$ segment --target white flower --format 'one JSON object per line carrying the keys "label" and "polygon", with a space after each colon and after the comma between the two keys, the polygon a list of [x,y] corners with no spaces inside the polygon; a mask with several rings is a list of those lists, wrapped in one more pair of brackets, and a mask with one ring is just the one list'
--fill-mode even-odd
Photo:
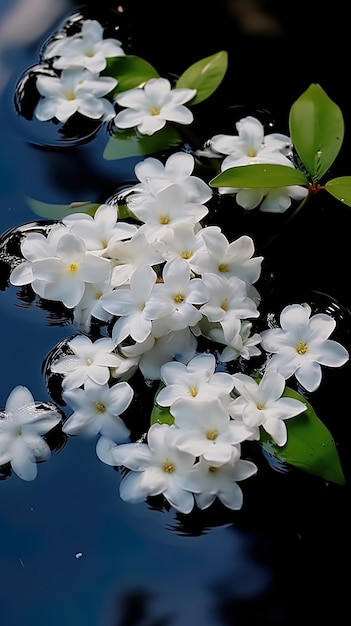
{"label": "white flower", "polygon": [[262,346],[266,351],[273,354],[269,364],[287,379],[294,374],[300,384],[308,391],[313,392],[319,387],[322,377],[321,366],[338,367],[344,365],[349,357],[348,351],[339,343],[328,338],[336,327],[336,322],[331,316],[321,313],[311,315],[311,308],[307,305],[293,304],[285,307],[280,316],[280,322],[281,328],[268,329],[261,332]]}
{"label": "white flower", "polygon": [[255,303],[252,299],[247,296],[247,287],[246,283],[234,275],[228,279],[216,274],[204,274],[203,279],[208,291],[208,302],[200,307],[200,312],[207,317],[210,322],[219,322],[224,330],[228,323],[230,327],[232,318],[240,318],[259,317],[259,312]]}
{"label": "white flower", "polygon": [[191,269],[192,269],[192,259],[197,252],[206,250],[203,238],[201,236],[201,228],[197,231],[198,224],[185,223],[181,223],[176,225],[162,236],[162,241],[165,246],[163,253],[163,259],[170,260],[176,257],[179,257],[188,262]]}
{"label": "white flower", "polygon": [[161,239],[171,230],[178,225],[186,223],[193,225],[197,223],[207,215],[208,209],[205,205],[188,201],[185,191],[178,185],[173,184],[161,191],[155,196],[150,195],[141,201],[137,200],[137,194],[133,195],[127,202],[128,206],[139,220],[145,223],[139,228],[150,241]]}
{"label": "white flower", "polygon": [[44,52],[44,59],[56,58],[53,63],[53,67],[57,69],[66,69],[74,66],[86,68],[94,73],[98,73],[105,69],[106,65],[106,58],[121,56],[125,54],[122,48],[120,40],[109,38],[103,39],[103,29],[100,23],[95,20],[86,20],[82,26],[81,32],[52,42],[47,46]]}
{"label": "white flower", "polygon": [[169,156],[164,165],[161,161],[153,157],[149,157],[136,164],[135,169],[135,175],[139,179],[139,183],[130,188],[130,191],[137,192],[141,195],[156,195],[165,188],[173,184],[177,184],[181,186],[186,195],[188,202],[193,202],[203,204],[211,198],[213,193],[212,189],[199,177],[192,175],[195,164],[194,158],[191,154],[183,152],[176,152]]}
{"label": "white flower", "polygon": [[38,408],[30,391],[25,386],[16,386],[7,398],[4,412],[0,417],[0,465],[10,462],[13,471],[23,480],[30,481],[37,477],[37,461],[44,461],[49,459],[51,455],[50,447],[42,437],[61,421],[61,416],[58,411]]}
{"label": "white flower", "polygon": [[262,353],[257,346],[261,341],[261,336],[257,333],[251,335],[252,323],[245,320],[230,318],[223,328],[215,327],[209,329],[205,334],[213,341],[226,345],[219,357],[220,361],[224,363],[241,358],[248,360],[253,356],[258,356]]}
{"label": "white flower", "polygon": [[172,414],[177,416],[177,406],[182,400],[182,406],[184,401],[190,403],[190,407],[199,403],[205,403],[218,398],[229,396],[233,388],[233,380],[230,374],[223,372],[215,372],[216,362],[214,355],[209,353],[200,353],[195,356],[186,364],[177,361],[165,363],[161,368],[161,379],[165,386],[158,394],[156,400],[160,406],[166,406],[170,407]]}
{"label": "white flower", "polygon": [[195,355],[198,342],[188,327],[179,331],[172,331],[158,338],[154,337],[152,333],[143,343],[135,343],[134,345],[121,347],[121,353],[131,358],[139,355],[139,368],[145,379],[157,380],[161,378],[161,366],[174,359],[183,363],[187,363]]}
{"label": "white flower", "polygon": [[186,488],[188,472],[195,462],[195,455],[179,451],[175,445],[175,429],[171,426],[156,423],[150,427],[147,437],[148,443],[128,443],[120,445],[115,445],[107,438],[100,438],[97,444],[96,452],[101,461],[113,466],[123,466],[132,470],[122,480],[120,484],[120,495],[123,500],[134,503],[143,501],[148,497],[162,494],[175,509],[183,513],[190,513],[194,505],[194,497]]}
{"label": "white flower", "polygon": [[253,257],[254,251],[254,244],[252,238],[246,235],[242,236],[230,243],[219,228],[211,227],[202,229],[201,234],[206,246],[206,252],[199,252],[192,260],[192,267],[198,274],[203,275],[207,273],[213,273],[226,278],[236,276],[245,282],[250,285],[257,281],[260,275],[261,265],[263,260],[262,256]]}
{"label": "white flower", "polygon": [[142,265],[153,266],[164,262],[163,254],[164,246],[162,242],[152,243],[148,241],[144,233],[139,230],[128,240],[121,241],[112,237],[106,250],[105,256],[113,260],[114,266],[112,272],[111,282],[114,287],[122,285],[130,280],[133,273]]}
{"label": "white flower", "polygon": [[84,389],[79,388],[67,390],[63,392],[62,396],[65,401],[74,411],[64,424],[62,430],[67,434],[72,435],[83,434],[81,435],[93,436],[100,434],[116,442],[121,443],[129,437],[130,432],[120,415],[127,409],[131,402],[133,397],[133,390],[127,382],[119,382],[110,387],[107,383],[100,385],[88,379],[84,385]]}
{"label": "white flower", "polygon": [[62,385],[64,391],[74,389],[80,387],[89,379],[97,384],[102,385],[106,384],[110,377],[110,368],[119,367],[120,359],[118,355],[113,353],[115,345],[112,339],[103,337],[94,342],[85,335],[78,335],[66,343],[74,354],[66,355],[51,364],[52,373],[64,374]]}
{"label": "white flower", "polygon": [[127,128],[136,127],[141,134],[151,135],[163,128],[167,121],[188,125],[193,121],[193,113],[183,104],[193,99],[196,94],[196,89],[180,88],[176,88],[172,89],[170,81],[164,78],[152,78],[147,81],[143,88],[137,88],[126,91],[118,95],[115,100],[118,105],[127,108],[118,113],[114,120],[116,126],[123,129]]}
{"label": "white flower", "polygon": [[113,104],[103,96],[107,95],[116,86],[117,82],[115,78],[104,76],[98,76],[86,70],[76,69],[63,70],[60,77],[54,77],[43,75],[38,75],[36,83],[37,90],[41,96],[34,110],[34,116],[40,121],[46,121],[55,118],[64,124],[71,116],[77,112],[86,117],[105,121],[114,118],[115,110]]}
{"label": "white flower", "polygon": [[240,395],[230,403],[229,410],[232,417],[243,420],[254,432],[253,438],[259,439],[259,429],[260,425],[270,435],[278,446],[284,446],[287,440],[287,431],[284,420],[291,418],[304,412],[307,408],[304,403],[296,399],[288,397],[282,397],[285,387],[285,378],[272,368],[268,368],[259,382],[247,375],[239,373],[233,375],[235,389]]}
{"label": "white flower", "polygon": [[229,461],[219,466],[215,466],[202,457],[193,467],[189,473],[187,479],[187,488],[194,493],[197,506],[202,510],[206,509],[215,501],[216,497],[221,501],[223,505],[232,510],[241,510],[243,502],[243,494],[241,489],[237,483],[250,477],[257,473],[257,466],[252,462],[240,459],[235,454]]}
{"label": "white flower", "polygon": [[207,289],[201,278],[191,278],[191,274],[189,264],[181,258],[177,257],[165,263],[162,275],[163,283],[156,283],[153,293],[152,301],[157,309],[157,303],[167,309],[167,315],[164,319],[166,325],[169,330],[182,330],[189,326],[195,326],[201,319],[202,315],[197,306],[203,304],[207,299]]}
{"label": "white flower", "polygon": [[193,454],[197,457],[203,456],[207,461],[216,466],[229,462],[232,457],[238,458],[240,454],[240,443],[252,436],[252,429],[241,420],[231,419],[227,410],[220,398],[190,404],[188,400],[181,399],[176,401],[170,409],[171,414],[174,415],[174,424],[177,428],[176,446],[181,450]]}
{"label": "white flower", "polygon": [[236,203],[247,210],[255,209],[258,205],[261,212],[283,213],[291,206],[291,199],[298,200],[302,200],[308,193],[308,189],[299,185],[288,186],[269,189],[251,188],[237,189],[239,188],[221,188],[220,193],[224,192],[233,194],[236,193]]}
{"label": "white flower", "polygon": [[252,164],[253,163],[278,163],[291,166],[291,163],[287,156],[291,151],[291,139],[287,136],[279,133],[275,133],[264,135],[264,128],[262,124],[258,119],[248,115],[237,122],[236,127],[238,134],[237,136],[226,135],[222,134],[213,136],[210,141],[210,148],[219,154],[228,155],[222,163],[222,169],[227,169],[235,166]]}
{"label": "white flower", "polygon": [[131,238],[137,231],[137,226],[125,222],[117,221],[117,209],[112,205],[102,204],[97,209],[93,217],[88,214],[82,213],[75,213],[67,216],[63,219],[63,223],[68,227],[70,233],[80,237],[85,243],[87,250],[102,254],[108,247],[110,240],[118,241]]}
{"label": "white flower", "polygon": [[112,330],[112,338],[117,345],[130,335],[136,342],[143,342],[151,334],[151,321],[168,314],[169,310],[169,304],[152,299],[151,296],[157,277],[156,272],[150,267],[146,265],[141,265],[133,274],[130,280],[130,284],[125,288],[118,288],[106,294],[101,297],[101,304],[104,309],[111,314],[120,317],[115,323]]}

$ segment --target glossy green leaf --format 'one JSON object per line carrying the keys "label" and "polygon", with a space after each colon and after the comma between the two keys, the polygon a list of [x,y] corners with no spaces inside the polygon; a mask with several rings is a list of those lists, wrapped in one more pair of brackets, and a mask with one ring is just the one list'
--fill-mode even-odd
{"label": "glossy green leaf", "polygon": [[336,178],[327,182],[324,187],[330,194],[339,200],[346,205],[351,206],[351,176],[346,176],[337,178]]}
{"label": "glossy green leaf", "polygon": [[300,171],[288,166],[273,164],[252,164],[249,165],[233,167],[223,171],[209,182],[212,187],[256,188],[270,188],[294,185],[308,185],[308,178]]}
{"label": "glossy green leaf", "polygon": [[226,51],[222,51],[198,61],[185,70],[176,82],[176,88],[189,88],[197,90],[196,96],[188,104],[193,105],[203,101],[209,97],[219,86],[223,79],[227,70],[228,62],[228,55]]}
{"label": "glossy green leaf", "polygon": [[317,416],[314,410],[304,397],[290,388],[286,388],[283,395],[300,400],[306,404],[307,410],[301,414],[285,421],[288,432],[288,441],[284,446],[280,447],[276,445],[265,431],[261,430],[260,444],[268,448],[275,457],[310,474],[317,476],[327,481],[341,485],[346,483],[335,442],[330,432]]}
{"label": "glossy green leaf", "polygon": [[182,141],[181,137],[176,128],[167,124],[164,128],[150,136],[142,135],[134,129],[115,131],[113,135],[109,139],[104,149],[103,156],[106,160],[111,160],[131,157],[136,156],[144,156],[160,152],[178,146]]}
{"label": "glossy green leaf", "polygon": [[38,216],[50,219],[61,219],[73,213],[81,212],[91,214],[89,215],[94,215],[96,210],[99,206],[99,204],[86,202],[74,202],[70,204],[52,204],[44,202],[28,197],[27,196],[26,200],[31,210]]}
{"label": "glossy green leaf", "polygon": [[155,424],[156,423],[172,425],[174,421],[174,417],[170,414],[168,408],[160,407],[159,405],[155,404],[151,413],[150,424],[151,425]]}
{"label": "glossy green leaf", "polygon": [[318,84],[311,84],[309,88],[297,99],[290,109],[289,118],[290,137],[301,160],[314,182],[318,182],[334,162],[340,150],[344,136],[344,122],[342,113],[338,105],[334,102],[330,98]]}
{"label": "glossy green leaf", "polygon": [[118,83],[110,95],[114,96],[127,90],[140,87],[148,80],[152,78],[158,78],[159,74],[155,68],[149,63],[140,57],[132,55],[124,55],[126,56],[115,57],[107,59],[107,66],[103,73],[104,75],[111,76],[117,79]]}

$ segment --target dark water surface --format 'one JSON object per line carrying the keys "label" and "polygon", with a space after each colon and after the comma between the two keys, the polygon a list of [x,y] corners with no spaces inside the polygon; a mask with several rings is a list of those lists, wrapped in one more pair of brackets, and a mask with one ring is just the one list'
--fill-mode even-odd
{"label": "dark water surface", "polygon": [[[298,471],[275,469],[260,452],[257,458],[259,473],[244,486],[244,508],[235,514],[216,504],[210,510],[185,516],[156,502],[134,505],[123,503],[118,494],[120,474],[97,459],[93,440],[73,438],[66,442],[57,435],[51,460],[39,465],[37,478],[32,482],[21,481],[16,475],[4,475],[0,485],[0,626],[285,626],[347,623],[350,618],[348,583],[350,537],[349,488],[331,484]],[[313,82],[319,82],[345,113],[345,121],[351,118],[349,90],[341,80],[344,55],[343,21],[336,1],[326,17],[314,12],[316,3],[289,3],[289,13],[285,2],[248,3],[231,1],[204,6],[200,3],[177,2],[172,10],[167,2],[125,3],[128,19],[123,21],[131,52],[149,60],[162,73],[179,73],[193,62],[222,49],[229,49],[229,74],[213,101],[214,112],[232,105],[268,111],[275,121],[285,125],[290,104]],[[88,8],[92,16],[112,6],[112,2],[83,4],[63,0],[48,8],[49,0],[1,1],[0,8],[0,235],[13,228],[42,219],[29,208],[28,197],[55,204],[66,204],[76,200],[104,201],[125,181],[133,180],[134,158],[122,163],[102,160],[105,131],[78,145],[67,145],[50,123],[41,125],[18,114],[13,103],[16,85],[27,68],[36,65],[42,44],[69,13]],[[349,229],[344,227],[350,209],[330,200],[327,205],[312,205],[310,215],[303,217],[275,249],[276,259],[284,249],[286,264],[275,266],[275,302],[281,303],[306,291],[324,308],[332,307],[340,323],[340,339],[351,349]],[[8,284],[5,264],[0,265],[1,409],[15,385],[27,386],[37,401],[52,401],[41,369],[47,355],[57,343],[76,332],[69,318],[54,306],[46,310],[38,301]],[[351,366],[324,374],[327,391],[316,394],[316,410],[336,439],[346,478],[350,479],[349,451],[350,431],[349,386]],[[347,155],[351,145],[351,126],[334,175],[351,175],[351,163]],[[204,106],[198,112],[207,121],[208,137],[220,131],[221,113],[209,118]],[[339,48],[330,52],[329,32],[338,33]],[[227,230],[237,234],[243,223],[226,219]],[[266,231],[273,227],[272,216],[267,216]],[[219,209],[212,222],[225,214]],[[284,73],[282,58],[289,68]]]}

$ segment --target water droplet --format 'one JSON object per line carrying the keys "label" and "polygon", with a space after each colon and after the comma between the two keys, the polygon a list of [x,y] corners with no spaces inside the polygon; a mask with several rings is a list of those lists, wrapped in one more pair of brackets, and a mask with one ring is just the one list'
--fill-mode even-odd
{"label": "water droplet", "polygon": [[80,559],[83,555],[83,553],[82,552],[78,552],[75,554],[75,557],[76,559]]}

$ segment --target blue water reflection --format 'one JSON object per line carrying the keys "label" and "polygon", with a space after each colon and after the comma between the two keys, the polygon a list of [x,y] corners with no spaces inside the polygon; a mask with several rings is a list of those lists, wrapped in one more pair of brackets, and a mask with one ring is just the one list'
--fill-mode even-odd
{"label": "blue water reflection", "polygon": [[[220,507],[190,519],[158,506],[158,501],[135,505],[124,503],[117,492],[121,474],[98,461],[93,441],[71,437],[48,461],[39,465],[36,481],[26,483],[13,474],[0,481],[0,626],[294,626],[298,623],[338,623],[348,608],[344,568],[349,566],[345,552],[350,546],[349,488],[326,484],[310,476],[276,473],[260,455],[260,474],[246,490],[244,510],[233,514]],[[44,139],[28,121],[18,117],[11,98],[23,69],[36,63],[41,43],[68,9],[76,10],[78,2],[55,2],[56,16],[50,21],[43,21],[32,39],[16,40],[16,55],[0,50],[1,63],[6,65],[8,78],[5,86],[0,85],[0,127],[2,140],[0,150],[1,232],[36,219],[25,198],[29,197],[60,204],[77,200],[102,201],[133,176],[135,159],[128,159],[122,165],[96,158],[107,141],[103,131],[78,147],[62,148],[40,145]],[[20,298],[15,287],[7,286],[0,292],[1,346],[1,408],[11,390],[19,383],[28,387],[37,401],[51,401],[41,367],[46,356],[55,345],[76,332],[69,318]],[[347,405],[349,369],[342,380],[342,390],[337,409],[331,397],[325,405],[332,417]],[[14,4],[2,0],[0,18],[4,22]],[[346,459],[348,437],[339,443]],[[335,433],[345,433],[343,428],[335,424]]]}

